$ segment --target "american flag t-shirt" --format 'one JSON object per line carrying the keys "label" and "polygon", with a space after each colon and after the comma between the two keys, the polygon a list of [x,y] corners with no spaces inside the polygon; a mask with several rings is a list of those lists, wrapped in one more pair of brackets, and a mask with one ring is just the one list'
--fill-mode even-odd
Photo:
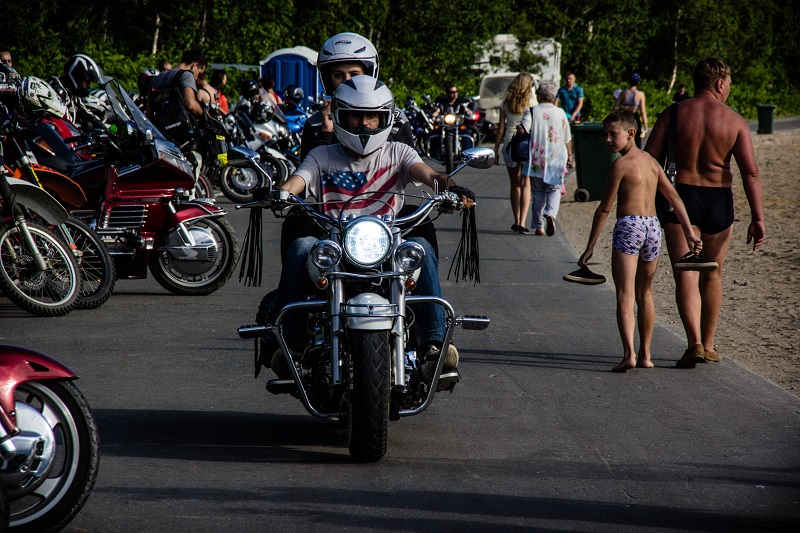
{"label": "american flag t-shirt", "polygon": [[410,180],[409,169],[415,162],[422,162],[417,153],[411,148],[399,143],[387,143],[387,145],[371,156],[363,159],[356,159],[349,156],[342,150],[341,145],[331,145],[319,147],[313,150],[295,173],[301,176],[306,182],[309,193],[324,202],[324,211],[331,216],[338,217],[346,203],[346,213],[353,215],[380,215],[399,212],[404,203],[402,193]]}

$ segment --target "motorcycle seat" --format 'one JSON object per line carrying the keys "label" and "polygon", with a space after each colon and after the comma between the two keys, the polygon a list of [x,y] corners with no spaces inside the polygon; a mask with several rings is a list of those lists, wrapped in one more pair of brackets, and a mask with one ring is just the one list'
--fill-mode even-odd
{"label": "motorcycle seat", "polygon": [[100,160],[93,160],[89,161],[84,161],[77,163],[66,165],[66,172],[69,177],[74,178],[95,170],[105,166],[104,162]]}

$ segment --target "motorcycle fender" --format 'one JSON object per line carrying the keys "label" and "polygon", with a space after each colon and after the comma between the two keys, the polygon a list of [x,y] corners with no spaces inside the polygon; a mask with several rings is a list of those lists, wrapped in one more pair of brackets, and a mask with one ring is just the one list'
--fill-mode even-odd
{"label": "motorcycle fender", "polygon": [[176,213],[169,213],[165,224],[169,227],[173,227],[179,224],[202,218],[218,218],[228,213],[223,209],[213,204],[196,202],[197,203],[184,203],[178,206]]}
{"label": "motorcycle fender", "polygon": [[80,185],[64,175],[52,170],[40,167],[36,169],[36,174],[43,186],[54,191],[63,201],[75,207],[79,207],[86,203],[87,199]]}
{"label": "motorcycle fender", "polygon": [[65,223],[68,217],[67,211],[49,194],[38,186],[25,181],[14,178],[7,178],[12,189],[16,194],[16,200],[28,208],[34,211],[44,218],[49,224],[54,225]]}
{"label": "motorcycle fender", "polygon": [[272,148],[267,148],[266,150],[269,155],[277,159],[282,160],[288,160],[282,153]]}
{"label": "motorcycle fender", "polygon": [[11,413],[15,410],[14,392],[19,385],[27,382],[60,379],[76,379],[77,375],[64,365],[56,360],[44,354],[25,348],[7,345],[0,345],[0,404],[4,413]]}
{"label": "motorcycle fender", "polygon": [[390,330],[393,326],[396,315],[393,311],[391,303],[386,299],[374,293],[362,293],[348,300],[345,306],[345,312],[347,316],[346,322],[348,329],[357,330]]}

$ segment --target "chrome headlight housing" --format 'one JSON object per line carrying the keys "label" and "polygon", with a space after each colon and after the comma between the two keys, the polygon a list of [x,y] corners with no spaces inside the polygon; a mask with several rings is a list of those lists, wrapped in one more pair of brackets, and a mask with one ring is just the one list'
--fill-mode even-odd
{"label": "chrome headlight housing", "polygon": [[398,246],[394,253],[394,259],[397,266],[401,269],[407,272],[413,272],[422,266],[425,258],[425,251],[421,245],[412,241],[407,241]]}
{"label": "chrome headlight housing", "polygon": [[320,240],[314,244],[310,252],[311,259],[315,266],[321,270],[330,270],[340,263],[342,256],[342,248],[335,242],[331,240]]}
{"label": "chrome headlight housing", "polygon": [[349,224],[345,230],[343,238],[344,251],[348,259],[357,266],[367,268],[373,267],[384,261],[390,253],[392,245],[392,236],[389,227],[377,218],[365,216],[357,218]]}

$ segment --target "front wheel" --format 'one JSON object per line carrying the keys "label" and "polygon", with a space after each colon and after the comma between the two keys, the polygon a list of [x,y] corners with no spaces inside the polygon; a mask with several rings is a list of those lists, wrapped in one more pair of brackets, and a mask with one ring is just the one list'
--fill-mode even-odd
{"label": "front wheel", "polygon": [[286,162],[267,153],[262,153],[262,162],[271,175],[273,183],[273,187],[280,187],[289,177],[289,166]]}
{"label": "front wheel", "polygon": [[445,137],[445,169],[447,174],[449,174],[453,171],[454,167],[454,161],[456,154],[455,146],[456,140],[455,135],[451,133],[447,133]]}
{"label": "front wheel", "polygon": [[35,223],[27,222],[26,225],[35,247],[43,257],[46,266],[45,270],[40,271],[36,268],[33,255],[19,227],[5,228],[0,236],[0,288],[5,296],[18,306],[31,314],[42,316],[62,316],[74,309],[80,290],[80,276],[76,258],[66,245],[50,230]]}
{"label": "front wheel", "polygon": [[349,391],[348,428],[349,451],[354,460],[361,462],[374,462],[380,460],[387,451],[391,380],[389,339],[387,331],[350,331],[348,336],[352,369]]}
{"label": "front wheel", "polygon": [[78,388],[70,381],[28,382],[18,387],[15,396],[17,422],[22,431],[21,435],[10,440],[16,444],[18,464],[0,474],[8,496],[10,511],[10,526],[17,533],[51,532],[61,530],[78,512],[87,500],[95,482],[99,466],[99,438],[97,428],[88,404]]}
{"label": "front wheel", "polygon": [[[162,249],[152,255],[150,259],[149,268],[154,278],[165,288],[175,294],[193,296],[213,293],[225,284],[232,274],[239,257],[238,245],[233,227],[225,218],[202,218],[186,224],[187,230],[191,233],[195,244],[205,248],[199,251],[189,250],[188,252]],[[177,229],[173,228],[165,239],[165,244],[178,247],[185,245]]]}
{"label": "front wheel", "polygon": [[80,292],[77,302],[77,309],[96,309],[109,299],[113,291],[116,280],[115,266],[106,246],[96,233],[84,222],[76,217],[70,216],[63,226],[52,228],[67,242],[63,233],[64,229],[69,232],[72,241],[76,247],[74,252],[81,275],[81,283]]}

